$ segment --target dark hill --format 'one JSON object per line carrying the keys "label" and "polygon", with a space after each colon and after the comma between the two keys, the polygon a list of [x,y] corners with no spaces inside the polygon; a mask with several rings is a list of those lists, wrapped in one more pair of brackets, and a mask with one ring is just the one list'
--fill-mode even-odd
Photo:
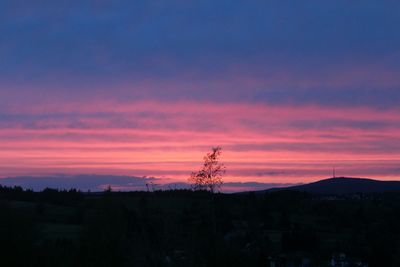
{"label": "dark hill", "polygon": [[394,191],[400,191],[400,181],[380,181],[371,179],[359,178],[354,178],[341,177],[337,178],[330,178],[307,184],[283,188],[275,188],[263,191],[272,192],[286,190],[301,191],[316,194],[341,194],[364,193],[378,193]]}

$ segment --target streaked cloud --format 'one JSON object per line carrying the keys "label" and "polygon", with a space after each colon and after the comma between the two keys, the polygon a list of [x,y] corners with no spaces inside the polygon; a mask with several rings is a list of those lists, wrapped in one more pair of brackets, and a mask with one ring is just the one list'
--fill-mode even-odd
{"label": "streaked cloud", "polygon": [[391,179],[398,176],[395,166],[400,160],[399,148],[400,114],[398,109],[381,109],[365,107],[327,107],[312,105],[301,106],[234,103],[188,102],[107,102],[89,103],[75,101],[64,105],[44,105],[3,110],[0,153],[2,176],[17,175],[66,173],[71,174],[90,173],[147,176],[185,180],[201,163],[202,156],[214,145],[221,145],[224,149],[224,159],[228,168],[227,180],[270,182],[277,180],[286,182],[311,180],[317,177],[328,175],[333,165],[343,170],[343,174],[366,176],[373,174],[383,179]]}

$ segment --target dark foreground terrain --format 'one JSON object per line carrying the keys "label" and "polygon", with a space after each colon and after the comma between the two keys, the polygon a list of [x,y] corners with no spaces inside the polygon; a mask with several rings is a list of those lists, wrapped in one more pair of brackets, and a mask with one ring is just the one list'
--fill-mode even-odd
{"label": "dark foreground terrain", "polygon": [[0,266],[234,266],[360,266],[381,267],[400,266],[400,193],[333,195],[316,195],[292,191],[268,192],[261,194],[213,194],[184,190],[147,193],[143,192],[120,193],[116,192],[92,193],[82,193],[75,191],[59,191],[47,189],[42,192],[25,191],[20,188],[10,188],[0,187]]}

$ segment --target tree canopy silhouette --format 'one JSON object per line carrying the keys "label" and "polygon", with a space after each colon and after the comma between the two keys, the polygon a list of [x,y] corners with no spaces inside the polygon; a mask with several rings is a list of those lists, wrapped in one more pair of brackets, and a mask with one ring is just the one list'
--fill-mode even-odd
{"label": "tree canopy silhouette", "polygon": [[204,157],[204,161],[203,166],[201,170],[197,172],[192,172],[191,176],[190,176],[189,180],[193,185],[193,189],[198,190],[208,190],[214,192],[220,189],[223,183],[222,177],[225,172],[226,168],[225,168],[224,164],[219,161],[222,152],[222,148],[218,146],[212,148],[212,152],[207,153]]}

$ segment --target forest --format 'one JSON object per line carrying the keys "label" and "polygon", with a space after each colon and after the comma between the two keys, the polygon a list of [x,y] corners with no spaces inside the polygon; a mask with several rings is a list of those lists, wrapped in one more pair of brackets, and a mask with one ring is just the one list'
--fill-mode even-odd
{"label": "forest", "polygon": [[17,187],[0,187],[0,253],[2,266],[268,266],[339,266],[340,262],[346,262],[347,266],[391,267],[400,266],[400,193],[368,194],[357,194],[342,196],[326,196],[290,191],[232,194],[212,193],[205,191],[177,190],[149,192],[80,192],[76,190],[62,191],[51,189],[35,192]]}

